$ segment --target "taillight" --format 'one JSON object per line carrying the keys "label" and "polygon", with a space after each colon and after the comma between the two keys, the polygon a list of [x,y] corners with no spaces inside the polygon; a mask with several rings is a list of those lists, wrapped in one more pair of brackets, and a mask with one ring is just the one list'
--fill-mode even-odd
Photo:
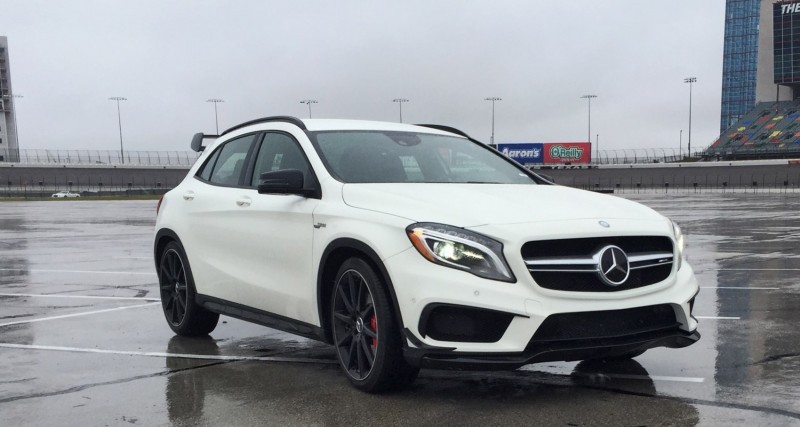
{"label": "taillight", "polygon": [[156,209],[157,215],[158,215],[160,208],[161,205],[164,197],[162,194],[158,201]]}

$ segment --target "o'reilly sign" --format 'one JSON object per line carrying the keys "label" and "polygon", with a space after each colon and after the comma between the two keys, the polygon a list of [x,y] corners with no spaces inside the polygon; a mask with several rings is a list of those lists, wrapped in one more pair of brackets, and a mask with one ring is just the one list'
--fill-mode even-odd
{"label": "o'reilly sign", "polygon": [[573,165],[588,164],[591,162],[591,144],[586,142],[556,142],[554,143],[522,143],[498,144],[498,149],[501,153],[523,165],[549,164],[569,164]]}
{"label": "o'reilly sign", "polygon": [[514,160],[523,165],[541,164],[543,161],[543,156],[544,144],[540,143],[511,143],[509,144],[498,144],[497,149],[504,155]]}

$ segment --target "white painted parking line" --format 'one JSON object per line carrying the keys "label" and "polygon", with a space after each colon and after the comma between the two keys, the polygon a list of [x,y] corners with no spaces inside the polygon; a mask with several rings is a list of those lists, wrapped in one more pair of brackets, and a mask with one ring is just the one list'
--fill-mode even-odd
{"label": "white painted parking line", "polygon": [[[26,269],[23,271],[32,272],[61,273],[95,274],[108,274],[131,275],[145,275],[156,276],[155,271],[151,272],[133,272],[111,271],[100,271],[78,270],[68,270],[46,269]],[[0,268],[0,271],[20,271],[23,269]]]}
{"label": "white painted parking line", "polygon": [[[697,377],[684,377],[662,376],[641,376],[629,375],[627,376],[632,378],[637,377],[642,377],[642,379],[649,378],[655,381],[661,381],[684,382],[699,383],[703,383],[705,379]],[[624,378],[625,376],[618,376],[619,377]]]}
{"label": "white painted parking line", "polygon": [[76,313],[56,316],[18,321],[5,323],[0,324],[0,327],[22,324],[38,322],[61,319],[102,313],[123,310],[151,306],[161,303],[159,302],[150,302],[145,304],[134,305],[93,311]]}
{"label": "white painted parking line", "polygon": [[110,258],[115,259],[124,259],[143,260],[153,260],[153,257],[133,256],[115,256]]}
{"label": "white painted parking line", "polygon": [[[676,382],[703,383],[706,379],[698,377],[682,377],[668,376],[646,375],[617,374],[614,374],[603,372],[602,375],[613,379],[623,379],[646,380]],[[591,376],[591,373],[585,373],[586,376]]]}
{"label": "white painted parking line", "polygon": [[743,290],[778,290],[781,288],[773,287],[731,287],[721,286],[717,287],[711,286],[701,286],[702,289],[720,289]]}
{"label": "white painted parking line", "polygon": [[[613,373],[602,372],[601,375],[610,379],[624,379],[645,380],[673,382],[703,383],[706,378],[698,377],[682,377],[676,376],[646,375],[620,374]],[[565,369],[557,368],[552,369],[544,368],[534,368],[530,369],[522,368],[522,370],[538,372],[543,372],[552,374],[569,376],[576,375],[584,377],[591,377],[595,375],[593,372],[573,372]]]}
{"label": "white painted parking line", "polygon": [[22,344],[0,343],[0,348],[35,350],[105,354],[166,358],[166,357],[207,360],[240,361],[258,361],[281,362],[335,364],[335,360],[325,360],[305,358],[274,357],[264,356],[215,355],[209,355],[178,353],[156,352],[126,351],[89,348],[62,347],[58,346],[26,345]]}
{"label": "white painted parking line", "polygon": [[697,319],[718,320],[741,320],[741,318],[739,317],[730,317],[710,316],[693,316]]}
{"label": "white painted parking line", "polygon": [[31,294],[9,293],[0,293],[0,296],[11,297],[34,297],[57,298],[89,299],[116,300],[131,300],[154,301],[160,301],[160,298],[134,297],[101,296],[79,295],[55,294]]}

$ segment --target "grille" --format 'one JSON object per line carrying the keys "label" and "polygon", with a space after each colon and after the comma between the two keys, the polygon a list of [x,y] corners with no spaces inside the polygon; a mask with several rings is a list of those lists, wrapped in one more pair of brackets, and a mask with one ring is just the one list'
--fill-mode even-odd
{"label": "grille", "polygon": [[673,329],[679,326],[672,307],[667,304],[616,310],[555,314],[547,317],[533,337],[529,345],[538,345],[563,341],[588,340],[599,340],[634,336],[635,335]]}
{"label": "grille", "polygon": [[[539,286],[547,289],[577,292],[616,292],[648,286],[663,281],[671,275],[673,260],[673,248],[671,239],[660,236],[627,236],[625,237],[593,238],[535,241],[526,243],[522,249],[522,256],[527,265],[533,279]],[[627,254],[630,272],[626,280],[617,286],[610,286],[601,279],[599,254],[602,249],[609,246],[617,246]]]}

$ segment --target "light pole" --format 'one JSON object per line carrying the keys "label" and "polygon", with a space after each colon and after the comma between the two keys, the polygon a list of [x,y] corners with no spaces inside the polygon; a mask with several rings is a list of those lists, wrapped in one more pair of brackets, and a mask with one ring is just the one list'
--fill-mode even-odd
{"label": "light pole", "polygon": [[[588,103],[588,132],[587,141],[591,143],[591,99],[596,98],[597,98],[597,96],[592,94],[589,94],[581,96],[582,99],[587,99]],[[599,162],[599,150],[597,150],[598,160]]]}
{"label": "light pole", "polygon": [[689,83],[690,90],[689,95],[689,117],[688,140],[688,148],[687,148],[689,159],[692,155],[691,150],[691,133],[692,111],[692,85],[697,81],[696,77],[689,77],[684,79],[684,83]]}
{"label": "light pole", "polygon": [[492,102],[492,129],[490,141],[490,145],[494,146],[495,144],[494,140],[495,138],[495,103],[498,101],[502,101],[502,98],[498,97],[488,97],[484,99]]}
{"label": "light pole", "polygon": [[311,104],[315,104],[319,102],[316,100],[311,99],[308,99],[300,101],[301,104],[307,104],[309,113],[309,118],[313,117],[312,116],[311,109]]}
{"label": "light pole", "polygon": [[681,128],[679,135],[679,161],[682,161],[682,134],[683,130]]}
{"label": "light pole", "polygon": [[408,99],[400,98],[394,98],[392,102],[398,103],[399,107],[399,118],[400,123],[403,123],[402,114],[402,104],[409,101]]}
{"label": "light pole", "polygon": [[206,102],[210,102],[214,104],[215,118],[216,134],[219,135],[218,120],[217,104],[225,101],[222,99],[215,98],[211,98],[206,101]]}
{"label": "light pole", "polygon": [[600,164],[599,149],[599,134],[596,134],[596,149],[598,157],[597,159],[597,163],[598,165]]}
{"label": "light pole", "polygon": [[116,101],[118,109],[118,117],[119,129],[120,143],[121,163],[124,164],[124,156],[123,143],[121,125],[120,101],[125,101],[128,99],[124,97],[111,97],[108,99]]}

